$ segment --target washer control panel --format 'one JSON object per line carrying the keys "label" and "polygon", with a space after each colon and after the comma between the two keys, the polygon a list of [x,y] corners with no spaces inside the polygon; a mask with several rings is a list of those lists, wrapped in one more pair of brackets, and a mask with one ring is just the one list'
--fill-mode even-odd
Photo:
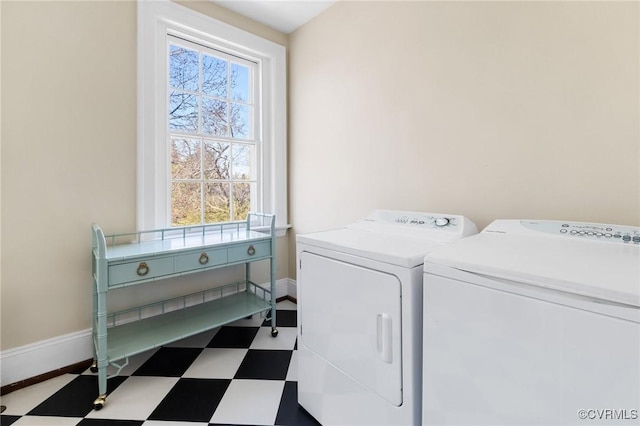
{"label": "washer control panel", "polygon": [[563,236],[583,239],[607,241],[625,244],[640,245],[640,227],[635,227],[619,225],[600,224],[577,222],[543,221],[523,220],[519,222],[526,228],[537,231]]}

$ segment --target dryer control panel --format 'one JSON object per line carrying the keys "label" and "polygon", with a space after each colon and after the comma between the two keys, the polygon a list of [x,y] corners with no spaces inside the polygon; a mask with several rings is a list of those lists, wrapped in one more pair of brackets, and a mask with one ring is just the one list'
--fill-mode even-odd
{"label": "dryer control panel", "polygon": [[477,233],[477,226],[467,218],[460,215],[416,212],[381,210],[376,210],[360,221],[348,226],[348,228],[375,231],[391,234],[433,238],[434,233],[449,235],[448,239],[454,239]]}
{"label": "dryer control panel", "polygon": [[450,216],[440,215],[428,215],[406,214],[402,214],[400,215],[392,215],[391,219],[393,223],[411,226],[420,227],[442,228],[447,227],[454,227],[458,226],[458,220],[457,216],[449,215]]}
{"label": "dryer control panel", "polygon": [[419,228],[451,228],[461,226],[460,216],[440,214],[414,212],[388,211],[378,210],[367,216],[363,221],[393,224],[409,226]]}
{"label": "dryer control panel", "polygon": [[599,240],[625,244],[640,245],[640,227],[634,227],[621,225],[603,224],[579,222],[544,221],[524,220],[519,221],[523,227],[531,230],[563,236],[591,240]]}

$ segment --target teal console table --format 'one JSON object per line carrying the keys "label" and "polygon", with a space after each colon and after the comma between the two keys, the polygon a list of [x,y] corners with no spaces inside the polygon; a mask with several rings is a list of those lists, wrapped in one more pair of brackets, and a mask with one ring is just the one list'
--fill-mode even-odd
{"label": "teal console table", "polygon": [[[92,225],[93,319],[94,362],[91,370],[98,373],[98,397],[94,402],[94,409],[99,410],[105,405],[107,393],[107,379],[118,374],[128,363],[128,357],[254,314],[270,312],[273,337],[277,336],[275,286],[275,216],[261,213],[249,213],[246,221],[154,230],[106,236],[98,225]],[[107,312],[107,299],[110,291],[163,279],[240,264],[245,264],[245,276],[243,280],[191,294],[117,312]],[[266,259],[270,261],[270,289],[263,288],[251,281],[250,266],[252,262]],[[118,369],[114,375],[108,377],[107,368],[110,364]]]}

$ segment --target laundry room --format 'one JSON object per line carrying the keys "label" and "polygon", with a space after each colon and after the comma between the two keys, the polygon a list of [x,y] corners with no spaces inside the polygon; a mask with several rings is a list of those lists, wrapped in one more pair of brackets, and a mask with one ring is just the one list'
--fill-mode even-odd
{"label": "laundry room", "polygon": [[[298,406],[299,319],[304,306],[299,237],[356,224],[357,232],[367,232],[374,222],[399,224],[401,237],[430,238],[444,224],[449,242],[491,229],[490,239],[515,228],[496,220],[530,220],[521,232],[594,233],[590,237],[627,244],[625,252],[640,245],[640,4],[636,1],[294,1],[290,2],[213,0],[35,1],[1,0],[1,182],[0,359],[2,424],[167,424],[171,420],[204,424],[314,424],[307,408]],[[106,404],[93,405],[101,379],[89,370],[97,352],[96,264],[96,235],[132,234],[146,230],[245,221],[249,211],[267,215],[250,247],[243,256],[266,250],[250,275],[256,286],[270,292],[262,309],[240,316],[247,342],[216,343],[230,327],[201,330],[203,343],[163,344],[131,356],[131,363],[108,380]],[[133,272],[149,282],[109,292],[108,310],[124,310],[198,293],[245,278],[249,289],[249,267],[230,258],[201,274],[174,273],[168,280],[155,280],[152,262],[138,262]],[[336,280],[320,297],[326,309],[311,311],[318,319],[327,311],[346,319],[367,292],[342,289]],[[369,240],[371,250],[398,248],[393,268],[419,268],[421,273],[380,268],[385,273],[420,280],[426,250],[406,250],[391,240]],[[421,383],[416,382],[414,396],[388,394],[396,406],[415,404],[396,424],[423,422]],[[624,288],[580,294],[580,297],[605,298],[617,308],[636,305]],[[615,399],[606,405],[579,408],[625,410],[627,424],[637,424],[639,406],[615,406]],[[422,375],[421,343],[416,340],[410,369],[395,378]],[[279,368],[276,375],[249,372],[251,355]],[[380,338],[400,326],[382,314],[373,321]],[[179,372],[148,372],[159,353],[171,354],[157,365],[185,365]],[[223,88],[206,86],[217,67],[224,67]],[[359,420],[328,416],[325,424],[356,424]],[[433,258],[453,266],[459,255],[444,253]],[[384,359],[399,357],[399,347],[385,353],[383,340],[378,347]],[[216,258],[209,251],[197,252],[200,266]],[[330,248],[320,243],[312,254],[328,259]],[[604,313],[635,324],[637,314]],[[611,230],[580,227],[577,223],[612,224]],[[298,21],[286,22],[285,7],[297,9]],[[181,196],[188,187],[199,192],[194,203]],[[593,322],[570,319],[571,331]],[[515,239],[496,251],[503,253],[520,243]],[[217,395],[203,404],[192,395]],[[204,106],[220,109],[207,120]],[[278,312],[277,334],[268,318]],[[128,403],[128,391],[145,402]],[[510,266],[528,267],[513,255]],[[404,330],[422,340],[422,329]],[[343,269],[318,262],[323,271]],[[433,273],[456,274],[434,265]],[[431,339],[447,339],[429,328]],[[406,286],[422,301],[423,291]],[[505,315],[517,315],[506,303]],[[211,372],[232,365],[221,375]],[[434,378],[441,372],[425,368]]]}

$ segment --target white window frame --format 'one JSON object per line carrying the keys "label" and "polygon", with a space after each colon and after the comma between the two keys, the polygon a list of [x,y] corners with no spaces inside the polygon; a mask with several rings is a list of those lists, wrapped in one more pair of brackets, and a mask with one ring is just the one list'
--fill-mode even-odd
{"label": "white window frame", "polygon": [[181,34],[204,41],[225,51],[254,59],[260,63],[260,73],[256,80],[261,87],[262,132],[258,181],[261,186],[261,211],[275,214],[278,234],[283,235],[288,227],[287,216],[286,133],[286,51],[285,47],[192,10],[168,0],[138,0],[138,91],[137,196],[137,227],[141,230],[168,228],[171,224],[169,176],[169,162],[167,86],[167,33]]}

